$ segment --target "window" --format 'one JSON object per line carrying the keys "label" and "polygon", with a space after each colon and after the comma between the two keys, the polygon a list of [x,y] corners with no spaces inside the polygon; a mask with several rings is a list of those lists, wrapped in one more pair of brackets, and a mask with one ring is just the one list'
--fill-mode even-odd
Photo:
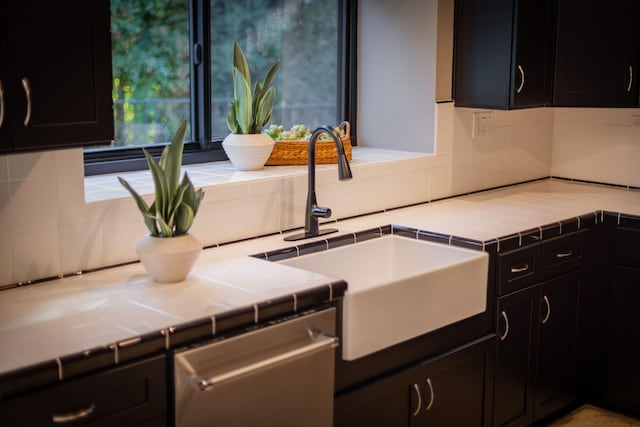
{"label": "window", "polygon": [[141,146],[157,155],[173,134],[181,119],[188,118],[190,125],[183,162],[191,163],[226,159],[220,143],[228,133],[225,119],[229,100],[233,93],[231,70],[233,41],[238,41],[247,56],[254,79],[263,78],[267,69],[277,58],[281,62],[275,82],[277,92],[272,122],[288,127],[301,122],[312,128],[324,124],[336,124],[345,119],[354,121],[354,68],[355,0],[111,0],[113,95],[115,137],[111,146],[85,148],[85,171],[87,175],[146,168]]}

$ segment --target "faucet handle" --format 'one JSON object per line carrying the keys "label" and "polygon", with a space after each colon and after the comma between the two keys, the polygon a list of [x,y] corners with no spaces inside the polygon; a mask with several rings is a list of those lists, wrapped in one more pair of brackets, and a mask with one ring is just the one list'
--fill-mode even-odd
{"label": "faucet handle", "polygon": [[332,214],[331,208],[318,206],[313,206],[311,212],[312,216],[318,218],[330,218]]}

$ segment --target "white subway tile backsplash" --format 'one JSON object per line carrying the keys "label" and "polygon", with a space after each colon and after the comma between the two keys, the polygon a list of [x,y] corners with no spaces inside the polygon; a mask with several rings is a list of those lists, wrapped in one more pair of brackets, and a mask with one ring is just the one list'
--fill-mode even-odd
{"label": "white subway tile backsplash", "polygon": [[18,153],[8,156],[8,169],[10,181],[21,181],[27,179],[51,179],[55,178],[57,171],[56,160],[57,162],[57,151]]}
{"label": "white subway tile backsplash", "polygon": [[104,248],[102,222],[83,223],[74,225],[60,227],[60,260],[62,273],[67,274],[88,269],[93,269],[98,268],[104,265],[103,248]]}
{"label": "white subway tile backsplash", "polygon": [[[640,129],[631,127],[629,115],[639,109],[604,109],[544,108],[494,112],[493,135],[471,138],[472,109],[454,107],[453,103],[443,103],[436,106],[435,155],[355,147],[352,160],[353,180],[339,182],[335,165],[317,165],[316,187],[319,204],[333,209],[333,219],[367,213],[551,175],[640,186]],[[135,203],[117,181],[116,174],[83,178],[82,148],[41,153],[14,154],[0,157],[0,285],[137,260],[134,244],[147,231]],[[238,172],[227,162],[185,166],[196,187],[205,187],[205,196],[191,231],[207,246],[303,226],[307,189],[307,165],[271,167],[255,172]],[[147,170],[123,175],[150,203],[153,199],[150,175]]]}
{"label": "white subway tile backsplash", "polygon": [[7,182],[9,179],[8,164],[8,160],[9,156],[1,155],[0,156],[0,183]]}
{"label": "white subway tile backsplash", "polygon": [[45,230],[56,229],[58,225],[58,212],[57,208],[58,200],[55,176],[46,178],[42,177],[36,178],[31,178],[21,181],[13,181],[9,183],[10,187],[10,199],[7,207],[10,218],[12,232],[16,233],[37,230]]}
{"label": "white subway tile backsplash", "polygon": [[11,235],[7,234],[2,234],[0,231],[0,285],[5,284],[10,284],[16,282],[14,275],[13,252],[13,248]]}
{"label": "white subway tile backsplash", "polygon": [[55,227],[49,229],[33,230],[21,232],[16,232],[12,234],[14,281],[21,282],[57,276],[61,274],[60,261],[59,230]]}

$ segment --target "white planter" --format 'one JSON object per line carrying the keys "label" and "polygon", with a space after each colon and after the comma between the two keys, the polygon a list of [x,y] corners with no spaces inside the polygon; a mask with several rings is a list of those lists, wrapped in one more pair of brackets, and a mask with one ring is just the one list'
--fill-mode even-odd
{"label": "white planter", "polygon": [[261,133],[259,134],[230,134],[226,136],[222,144],[225,152],[234,166],[239,170],[248,171],[258,170],[263,168],[273,149],[275,143],[269,135]]}
{"label": "white planter", "polygon": [[156,282],[167,283],[172,283],[181,281],[186,278],[202,250],[202,243],[190,233],[185,235],[174,237],[154,237],[150,235],[143,236],[137,243],[135,249],[143,265]]}

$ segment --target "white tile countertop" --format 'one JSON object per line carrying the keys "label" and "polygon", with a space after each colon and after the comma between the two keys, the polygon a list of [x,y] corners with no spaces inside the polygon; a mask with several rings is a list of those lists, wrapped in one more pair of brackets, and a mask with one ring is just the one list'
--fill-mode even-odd
{"label": "white tile countertop", "polygon": [[[140,264],[107,269],[74,277],[0,291],[0,374],[66,355],[158,330],[183,322],[209,316],[330,283],[335,279],[247,256],[293,246],[279,234],[204,250],[188,280],[175,284],[156,284],[151,281]],[[338,233],[326,237],[352,233],[389,224],[393,224],[481,241],[485,241],[582,215],[604,211],[640,216],[640,191],[549,179],[350,219],[337,222]]]}

